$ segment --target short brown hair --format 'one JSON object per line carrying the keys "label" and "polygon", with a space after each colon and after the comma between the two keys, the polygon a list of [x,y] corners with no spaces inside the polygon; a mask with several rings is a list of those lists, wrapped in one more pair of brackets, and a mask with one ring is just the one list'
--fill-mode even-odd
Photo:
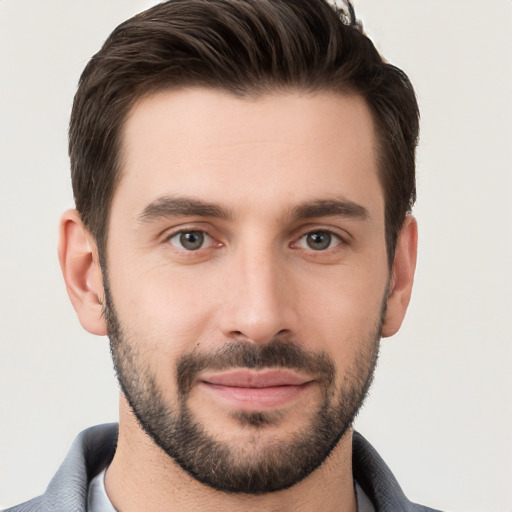
{"label": "short brown hair", "polygon": [[127,114],[136,101],[143,96],[160,90],[196,86],[221,89],[240,96],[256,96],[278,89],[297,89],[307,91],[334,91],[359,94],[366,100],[374,117],[379,145],[379,177],[385,196],[386,244],[389,263],[393,262],[397,237],[406,215],[415,201],[415,155],[419,126],[419,112],[413,88],[404,72],[384,61],[356,19],[350,2],[344,9],[330,5],[326,0],[169,0],[137,15],[118,26],[83,71],[73,105],[69,133],[69,149],[73,190],[77,208],[85,225],[96,239],[100,253],[105,249],[111,200],[121,174],[120,155],[120,133]]}

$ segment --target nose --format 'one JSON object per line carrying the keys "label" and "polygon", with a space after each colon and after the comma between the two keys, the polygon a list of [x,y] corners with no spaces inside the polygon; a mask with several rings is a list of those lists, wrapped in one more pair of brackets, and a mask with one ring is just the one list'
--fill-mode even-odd
{"label": "nose", "polygon": [[255,344],[265,344],[277,336],[292,333],[297,323],[297,317],[294,304],[294,287],[290,274],[286,268],[286,263],[270,250],[264,250],[256,251],[246,250],[230,261],[229,269],[225,283],[223,302],[221,309],[220,324],[221,331],[225,337],[233,339],[244,339]]}

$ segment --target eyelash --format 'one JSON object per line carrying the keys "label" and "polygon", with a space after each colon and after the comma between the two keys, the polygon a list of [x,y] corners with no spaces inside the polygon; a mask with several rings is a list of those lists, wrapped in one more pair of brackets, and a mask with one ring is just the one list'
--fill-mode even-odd
{"label": "eyelash", "polygon": [[[192,255],[206,249],[213,247],[221,247],[225,245],[218,241],[204,229],[191,227],[189,228],[181,229],[168,235],[164,240],[183,254],[187,254]],[[309,229],[305,231],[289,245],[294,249],[307,251],[319,255],[328,251],[335,250],[340,246],[348,245],[346,238],[332,230],[319,228],[320,229]],[[203,241],[209,244],[206,248],[203,243],[195,249],[185,248],[181,241],[173,244],[172,240],[185,234],[191,234],[193,233],[200,234],[205,240]],[[328,235],[328,247],[315,249],[311,246],[307,247],[299,245],[311,235]],[[180,243],[181,247],[176,244]]]}
{"label": "eyelash", "polygon": [[188,234],[197,233],[202,235],[206,240],[210,240],[209,246],[217,245],[219,247],[223,245],[219,242],[215,243],[215,239],[205,230],[203,229],[191,228],[188,229],[182,229],[176,232],[172,233],[166,237],[165,241],[179,250],[185,253],[194,253],[206,248],[202,245],[196,249],[188,249],[184,247],[179,247],[171,242],[172,240],[183,235]]}
{"label": "eyelash", "polygon": [[[310,250],[320,253],[321,252],[325,252],[330,249],[334,249],[340,245],[345,243],[344,239],[338,234],[326,229],[318,229],[309,231],[301,235],[292,245],[293,246],[299,248],[299,249]],[[307,238],[314,235],[320,235],[324,236],[327,235],[328,239],[328,246],[324,248],[319,248],[315,249],[312,247],[300,247],[299,245],[302,240],[307,240]],[[334,245],[330,245],[334,242]]]}

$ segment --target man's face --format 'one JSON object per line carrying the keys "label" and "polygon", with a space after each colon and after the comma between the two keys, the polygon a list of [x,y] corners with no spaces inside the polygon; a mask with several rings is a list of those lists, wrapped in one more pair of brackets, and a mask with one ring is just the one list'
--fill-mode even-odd
{"label": "man's face", "polygon": [[158,93],[135,104],[123,131],[122,178],[113,197],[106,260],[108,283],[106,288],[107,316],[114,358],[121,386],[141,425],[154,441],[195,478],[222,491],[257,493],[272,491],[293,485],[321,464],[351,423],[367,391],[375,365],[389,278],[385,246],[384,199],[378,178],[375,135],[370,113],[362,98],[336,94],[276,93],[256,99],[241,99],[222,92],[198,89]]}

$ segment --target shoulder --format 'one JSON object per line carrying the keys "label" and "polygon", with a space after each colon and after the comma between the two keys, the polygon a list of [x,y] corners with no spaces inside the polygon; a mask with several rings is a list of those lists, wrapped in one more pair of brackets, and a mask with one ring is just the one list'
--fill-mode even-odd
{"label": "shoulder", "polygon": [[60,510],[68,512],[82,512],[86,510],[87,491],[90,480],[110,462],[114,454],[117,442],[118,430],[118,424],[105,424],[86,429],[77,436],[63,462],[49,484],[44,494],[27,502],[6,509],[2,512],[54,512]]}
{"label": "shoulder", "polygon": [[417,504],[415,504],[408,500],[390,469],[370,443],[358,432],[353,432],[353,469],[354,477],[373,503],[377,511],[384,512],[442,512],[437,510]]}

